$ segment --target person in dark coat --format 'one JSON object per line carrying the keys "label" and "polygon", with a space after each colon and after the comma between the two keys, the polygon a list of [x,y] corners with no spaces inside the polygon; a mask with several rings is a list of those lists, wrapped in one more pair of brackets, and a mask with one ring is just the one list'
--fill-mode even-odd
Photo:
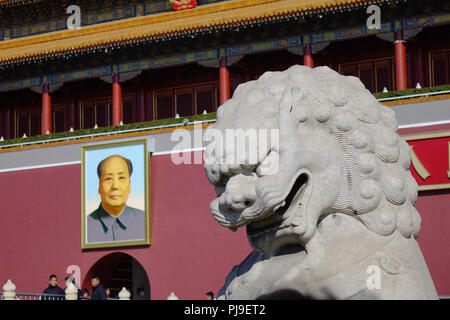
{"label": "person in dark coat", "polygon": [[65,298],[65,294],[64,290],[57,285],[57,278],[55,274],[53,274],[49,276],[49,286],[42,292],[45,294],[54,295],[61,295],[61,297],[45,296],[46,295],[43,296],[43,300],[64,300]]}
{"label": "person in dark coat", "polygon": [[91,300],[107,300],[107,297],[106,292],[102,285],[100,284],[100,280],[98,276],[93,276],[91,279],[92,289]]}

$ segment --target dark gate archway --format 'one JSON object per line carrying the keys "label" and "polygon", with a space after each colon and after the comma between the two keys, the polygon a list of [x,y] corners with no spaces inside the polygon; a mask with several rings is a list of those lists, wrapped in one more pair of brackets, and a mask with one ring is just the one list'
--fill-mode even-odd
{"label": "dark gate archway", "polygon": [[82,288],[87,288],[91,294],[92,292],[92,287],[90,281],[93,276],[98,276],[103,287],[110,289],[110,298],[118,298],[119,291],[124,287],[131,292],[131,299],[136,300],[150,300],[150,284],[146,272],[140,263],[133,257],[125,253],[118,252],[106,255],[100,259],[91,267],[84,280]]}

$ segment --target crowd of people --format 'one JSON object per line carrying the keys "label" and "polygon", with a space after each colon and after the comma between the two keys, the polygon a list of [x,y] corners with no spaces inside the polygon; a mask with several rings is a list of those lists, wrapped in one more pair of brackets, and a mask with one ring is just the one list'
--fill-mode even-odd
{"label": "crowd of people", "polygon": [[[108,300],[110,297],[110,288],[104,288],[100,282],[100,278],[97,276],[93,276],[91,279],[92,290],[91,295],[87,288],[81,288],[77,285],[73,276],[65,277],[65,283],[66,289],[70,282],[75,286],[78,291],[78,300]],[[49,275],[49,286],[43,290],[43,300],[65,300],[65,290],[58,286],[58,282],[56,274]],[[214,294],[211,290],[205,294],[206,300],[215,300]]]}
{"label": "crowd of people", "polygon": [[[78,300],[107,300],[110,295],[110,289],[108,288],[105,289],[101,284],[98,276],[91,277],[92,291],[90,295],[88,288],[81,288],[77,285],[73,276],[65,277],[65,281],[66,289],[70,281],[78,291]],[[65,295],[65,290],[58,286],[58,282],[56,274],[49,275],[49,286],[43,290],[43,299],[63,300]]]}

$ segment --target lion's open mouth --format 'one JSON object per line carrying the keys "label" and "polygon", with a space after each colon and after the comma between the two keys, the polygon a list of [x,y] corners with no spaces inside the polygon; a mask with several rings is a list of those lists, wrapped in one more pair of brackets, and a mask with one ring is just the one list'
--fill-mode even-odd
{"label": "lion's open mouth", "polygon": [[296,180],[288,195],[285,199],[285,204],[268,217],[262,220],[252,222],[247,225],[247,233],[249,240],[255,243],[268,241],[274,238],[283,233],[282,231],[291,228],[293,229],[298,226],[299,222],[294,215],[289,214],[296,209],[295,207],[302,205],[302,200],[304,192],[308,184],[308,176],[305,174],[301,174]]}

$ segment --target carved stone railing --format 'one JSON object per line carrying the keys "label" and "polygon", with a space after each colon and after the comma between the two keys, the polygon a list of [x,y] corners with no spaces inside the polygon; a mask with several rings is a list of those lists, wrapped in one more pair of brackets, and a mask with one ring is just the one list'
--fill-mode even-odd
{"label": "carved stone railing", "polygon": [[179,300],[179,299],[172,291],[169,296],[168,295],[167,300]]}
{"label": "carved stone railing", "polygon": [[[66,295],[51,294],[37,293],[24,293],[16,292],[16,287],[9,278],[8,280],[3,286],[3,291],[0,291],[0,300],[78,300],[78,289],[72,284],[74,283],[69,283],[68,287],[64,290]],[[130,300],[131,293],[124,287],[119,293],[119,299],[108,298],[108,300]]]}

